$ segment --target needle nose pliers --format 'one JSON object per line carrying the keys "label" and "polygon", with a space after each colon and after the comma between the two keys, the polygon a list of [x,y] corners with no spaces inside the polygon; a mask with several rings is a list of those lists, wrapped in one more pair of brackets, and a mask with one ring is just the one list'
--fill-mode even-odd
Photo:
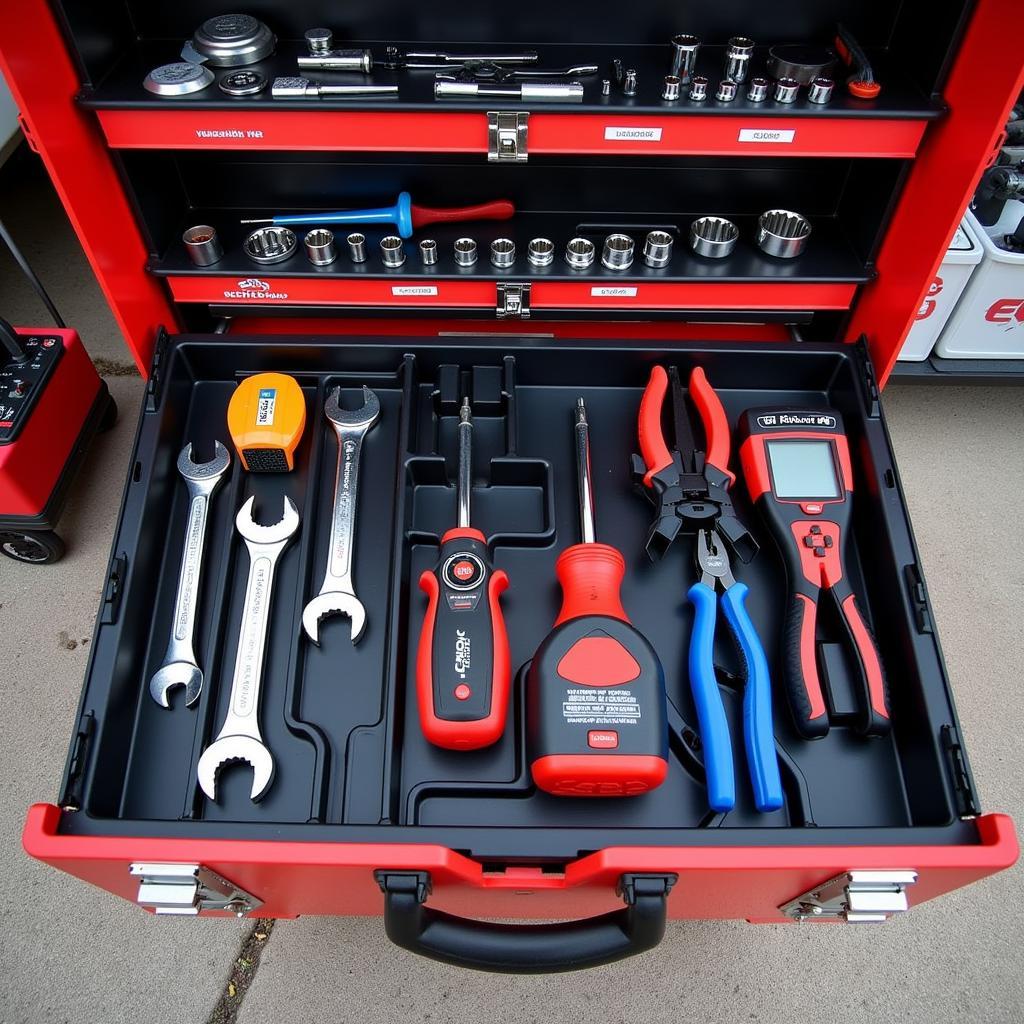
{"label": "needle nose pliers", "polygon": [[[701,367],[692,370],[688,392],[699,413],[706,440],[706,452],[697,447],[678,370],[654,366],[641,402],[638,431],[642,455],[633,457],[633,476],[657,509],[645,546],[652,561],[659,561],[680,533],[695,535],[695,554],[699,577],[687,593],[696,613],[687,657],[690,681],[701,733],[710,808],[721,813],[735,806],[736,790],[731,738],[714,666],[714,643],[720,583],[722,611],[740,652],[746,677],[743,710],[745,746],[756,806],[761,811],[777,810],[784,802],[775,746],[770,677],[765,651],[744,603],[749,589],[734,578],[726,545],[745,563],[759,551],[756,542],[736,515],[728,491],[735,478],[728,468],[731,440],[725,410]],[[670,387],[675,441],[671,450],[666,442],[661,422],[664,401]]]}

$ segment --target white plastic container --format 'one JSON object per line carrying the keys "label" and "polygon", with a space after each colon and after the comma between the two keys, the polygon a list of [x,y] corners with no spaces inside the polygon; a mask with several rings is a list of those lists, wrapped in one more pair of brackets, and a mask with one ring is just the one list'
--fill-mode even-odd
{"label": "white plastic container", "polygon": [[969,280],[983,257],[982,244],[973,228],[968,226],[966,216],[953,238],[937,274],[933,280],[898,357],[899,361],[923,361],[930,355],[938,337],[954,310]]}
{"label": "white plastic container", "polygon": [[993,240],[1014,231],[1024,214],[1024,202],[1013,200],[1007,202],[1000,220],[989,228],[983,228],[969,211],[964,219],[983,245],[983,260],[973,275],[935,347],[935,354],[944,358],[997,359],[1024,358],[1024,254],[1001,249]]}

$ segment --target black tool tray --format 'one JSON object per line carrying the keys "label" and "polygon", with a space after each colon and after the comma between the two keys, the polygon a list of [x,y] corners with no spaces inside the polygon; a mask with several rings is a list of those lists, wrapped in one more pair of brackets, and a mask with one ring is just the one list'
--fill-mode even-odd
{"label": "black tool tray", "polygon": [[[862,345],[683,342],[655,351],[636,341],[572,341],[543,337],[250,337],[225,334],[165,338],[147,393],[112,552],[112,578],[98,622],[79,714],[77,742],[63,783],[60,805],[82,809],[60,819],[67,834],[439,843],[488,863],[560,863],[608,845],[974,844],[978,834],[965,816],[979,813],[879,400]],[[708,813],[686,663],[692,612],[685,595],[694,578],[692,538],[681,538],[660,564],[649,564],[642,550],[651,508],[629,479],[640,395],[652,365],[704,366],[734,426],[744,408],[769,404],[834,406],[846,420],[856,479],[850,573],[880,649],[891,690],[894,729],[888,738],[864,740],[838,726],[823,740],[802,741],[791,726],[781,686],[775,688],[776,731],[786,797],[785,809],[764,815],[754,810],[744,756],[736,657],[724,642],[717,657],[736,750],[738,805],[725,816]],[[415,582],[436,559],[438,536],[455,522],[454,470],[458,403],[468,393],[475,422],[473,516],[512,583],[503,600],[515,671],[525,664],[552,624],[561,600],[553,568],[560,550],[578,541],[572,417],[576,397],[585,397],[590,423],[598,537],[625,554],[624,605],[663,659],[670,702],[670,767],[667,783],[644,797],[566,800],[534,788],[524,748],[522,681],[516,678],[508,729],[497,746],[474,752],[450,752],[428,745],[418,726],[413,660],[426,602]],[[206,680],[199,703],[187,709],[178,690],[168,711],[151,700],[147,684],[164,654],[181,553],[187,494],[174,466],[181,446],[192,441],[197,459],[208,457],[215,438],[227,443],[226,408],[235,384],[247,374],[271,370],[295,374],[307,399],[307,425],[292,474],[247,475],[236,459],[211,508],[195,645]],[[217,804],[206,799],[196,784],[196,763],[224,720],[248,561],[234,515],[251,494],[261,522],[277,521],[285,494],[298,504],[302,528],[278,565],[260,715],[263,736],[276,761],[277,775],[260,804],[249,800],[250,768],[233,764],[220,774]],[[335,440],[321,410],[330,387],[342,387],[342,405],[356,406],[364,383],[381,399],[381,417],[364,442],[353,578],[368,617],[365,634],[355,647],[343,616],[323,621],[319,649],[301,635],[301,611],[323,578],[335,468]],[[781,563],[739,480],[733,491],[737,510],[763,546],[756,560],[735,570],[750,589],[749,608],[776,673],[786,588]],[[839,646],[828,645],[825,658],[833,698],[840,704],[851,680]],[[840,636],[826,618],[825,640]]]}

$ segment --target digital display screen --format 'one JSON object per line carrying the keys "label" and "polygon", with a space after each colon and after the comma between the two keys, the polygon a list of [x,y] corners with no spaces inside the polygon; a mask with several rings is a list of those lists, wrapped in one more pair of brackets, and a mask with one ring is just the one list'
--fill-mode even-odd
{"label": "digital display screen", "polygon": [[832,444],[825,440],[768,440],[766,444],[773,483],[773,490],[776,497],[784,499],[827,499],[840,497],[839,483],[832,452]]}

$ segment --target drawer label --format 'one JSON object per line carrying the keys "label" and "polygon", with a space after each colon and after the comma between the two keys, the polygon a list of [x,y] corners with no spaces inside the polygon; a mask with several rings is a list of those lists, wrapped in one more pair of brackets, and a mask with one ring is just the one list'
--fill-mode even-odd
{"label": "drawer label", "polygon": [[662,127],[606,126],[604,130],[604,139],[612,141],[660,142],[662,138]]}
{"label": "drawer label", "polygon": [[230,300],[254,301],[263,300],[283,300],[288,298],[288,293],[274,290],[269,282],[255,277],[243,279],[237,282],[237,289],[225,289],[223,293],[224,298]]}
{"label": "drawer label", "polygon": [[266,388],[259,391],[257,408],[256,421],[256,426],[268,426],[273,424],[275,415],[276,399],[276,388]]}
{"label": "drawer label", "polygon": [[636,286],[595,286],[591,288],[591,296],[596,297],[636,297],[638,290]]}
{"label": "drawer label", "polygon": [[786,144],[795,142],[796,129],[748,128],[739,129],[738,141],[750,143],[781,143]]}
{"label": "drawer label", "polygon": [[435,285],[409,285],[405,286],[393,286],[391,290],[393,296],[434,296],[438,295],[438,287]]}
{"label": "drawer label", "polygon": [[194,133],[199,140],[215,142],[226,140],[260,140],[264,138],[264,132],[259,129],[242,129],[234,128],[212,129],[197,128]]}

